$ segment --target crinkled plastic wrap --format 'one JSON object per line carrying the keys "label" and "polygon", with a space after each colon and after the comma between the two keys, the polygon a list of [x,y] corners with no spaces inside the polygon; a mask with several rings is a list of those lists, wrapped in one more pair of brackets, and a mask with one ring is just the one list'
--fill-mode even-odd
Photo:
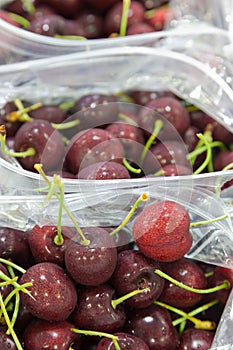
{"label": "crinkled plastic wrap", "polygon": [[[202,62],[180,52],[143,47],[126,47],[100,50],[91,53],[79,53],[4,66],[0,66],[0,107],[15,98],[26,99],[32,102],[42,102],[57,103],[67,98],[76,98],[90,92],[104,92],[113,93],[135,89],[146,90],[169,89],[184,99],[196,105],[232,131],[233,127],[233,92],[230,86],[219,74]],[[154,200],[167,199],[176,200],[188,209],[192,222],[213,219],[227,213],[228,217],[213,224],[192,228],[193,244],[186,257],[233,268],[232,201],[231,188],[219,194],[218,189],[226,182],[233,178],[233,171],[229,171],[187,176],[146,178],[126,180],[108,180],[102,181],[63,179],[65,187],[65,203],[80,226],[98,225],[103,226],[117,226],[125,217],[135,201],[143,192],[149,194],[149,200],[141,205],[148,205]],[[1,185],[0,190],[0,225],[14,227],[25,230],[29,229],[36,223],[42,225],[57,222],[59,203],[55,197],[48,203],[44,203],[46,194],[42,194],[36,190],[46,185],[39,175],[22,169],[16,161],[2,155],[0,162]],[[232,307],[230,298],[216,334],[212,350],[231,349],[231,334],[227,335],[232,322],[231,317]],[[62,224],[72,224],[68,215],[63,211]],[[133,217],[128,224],[129,231],[133,222]],[[222,333],[226,337],[222,341]]]}

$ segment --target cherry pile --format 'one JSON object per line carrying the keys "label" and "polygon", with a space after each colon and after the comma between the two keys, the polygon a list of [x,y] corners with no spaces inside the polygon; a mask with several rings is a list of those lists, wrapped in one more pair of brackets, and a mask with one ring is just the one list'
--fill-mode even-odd
{"label": "cherry pile", "polygon": [[35,173],[34,164],[39,163],[43,164],[43,169],[47,175],[59,174],[63,177],[78,179],[102,180],[113,179],[126,179],[161,176],[171,176],[197,174],[231,169],[233,160],[233,134],[211,117],[196,107],[187,103],[169,91],[128,91],[115,94],[92,93],[84,95],[75,100],[66,100],[58,105],[49,105],[39,101],[32,104],[28,101],[17,99],[8,102],[0,109],[0,138],[2,151],[10,156],[15,157],[24,169]]}
{"label": "cherry pile", "polygon": [[[5,350],[40,350],[44,349],[71,350],[172,350],[196,349],[207,350],[211,347],[217,326],[232,287],[233,274],[231,269],[194,261],[184,257],[192,245],[191,225],[199,225],[200,223],[191,223],[189,214],[185,207],[175,201],[163,200],[151,201],[147,206],[148,194],[143,193],[123,223],[117,227],[79,227],[78,222],[74,227],[62,226],[60,220],[57,226],[50,225],[42,226],[36,225],[26,232],[8,227],[0,227],[0,349]],[[125,230],[125,224],[133,219],[132,231]],[[54,191],[63,207],[62,191]],[[61,178],[54,175],[54,180],[62,184]],[[39,172],[45,177],[40,164],[38,165]],[[139,205],[142,205],[141,211],[134,213]]]}
{"label": "cherry pile", "polygon": [[68,0],[64,2],[63,0],[14,0],[3,7],[0,12],[0,18],[16,26],[37,34],[53,37],[76,39],[96,39],[148,33],[164,29],[166,22],[172,18],[172,10],[168,8],[169,1],[165,0],[125,0]]}

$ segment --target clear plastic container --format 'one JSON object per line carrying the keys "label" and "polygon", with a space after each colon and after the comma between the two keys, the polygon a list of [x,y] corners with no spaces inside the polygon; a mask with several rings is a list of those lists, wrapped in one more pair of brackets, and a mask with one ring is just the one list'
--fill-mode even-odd
{"label": "clear plastic container", "polygon": [[[232,131],[233,127],[233,92],[229,84],[212,69],[199,61],[181,53],[146,47],[126,47],[106,49],[73,54],[0,66],[0,108],[8,101],[18,97],[33,102],[40,100],[44,102],[56,103],[66,98],[75,98],[89,92],[102,92],[115,93],[132,89],[148,90],[169,89],[184,99],[195,104]],[[73,216],[82,227],[93,225],[106,226],[117,226],[125,218],[136,199],[143,193],[148,193],[149,199],[145,206],[158,199],[169,199],[177,201],[187,208],[193,221],[212,219],[227,214],[227,218],[210,225],[192,228],[193,244],[186,257],[210,263],[233,268],[232,199],[231,187],[219,195],[217,188],[233,178],[233,171],[229,171],[187,176],[149,178],[100,181],[63,179],[65,187],[65,202]],[[59,204],[55,197],[43,206],[45,195],[35,190],[45,187],[45,183],[38,174],[24,170],[9,158],[2,155],[0,162],[1,185],[0,190],[0,226],[8,226],[25,230],[29,229],[35,224],[57,223]],[[232,299],[230,298],[217,331],[212,350],[232,349],[232,339],[229,330],[232,323]],[[70,225],[70,217],[63,213],[62,223]],[[127,226],[130,231],[132,221]]]}

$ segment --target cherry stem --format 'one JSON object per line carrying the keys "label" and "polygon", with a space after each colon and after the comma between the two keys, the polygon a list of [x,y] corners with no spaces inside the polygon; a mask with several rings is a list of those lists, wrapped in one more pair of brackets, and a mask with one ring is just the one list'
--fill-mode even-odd
{"label": "cherry stem", "polygon": [[162,271],[158,269],[156,269],[155,272],[156,274],[172,283],[177,286],[188,291],[199,294],[206,294],[213,293],[220,290],[225,289],[229,289],[231,286],[230,282],[227,280],[226,280],[221,284],[211,288],[205,289],[197,289],[186,285],[181,282],[180,282],[168,275]]}
{"label": "cherry stem", "polygon": [[198,319],[183,311],[167,304],[158,301],[154,301],[154,305],[155,304],[169,310],[182,316],[194,323],[195,327],[195,328],[200,329],[209,330],[213,330],[216,328],[216,324],[214,322],[206,320],[203,321]]}
{"label": "cherry stem", "polygon": [[206,147],[206,157],[203,163],[195,170],[194,174],[200,174],[207,166],[209,171],[213,171],[212,158],[212,152],[211,147],[209,143],[207,137],[200,133],[198,133],[197,136],[199,139],[203,141]]}
{"label": "cherry stem", "polygon": [[148,288],[143,288],[145,289],[141,289],[135,290],[117,299],[115,299],[111,301],[111,306],[112,304],[113,309],[116,309],[117,306],[126,300],[127,300],[132,297],[139,294],[148,292],[151,290]]}
{"label": "cherry stem", "polygon": [[60,104],[59,107],[61,109],[64,111],[66,111],[73,107],[75,103],[72,99],[71,101],[67,101]]}
{"label": "cherry stem", "polygon": [[137,126],[138,126],[138,123],[134,120],[128,116],[122,113],[119,113],[118,118],[126,122],[127,122],[132,125]]}
{"label": "cherry stem", "polygon": [[[63,201],[63,207],[66,212],[66,213],[74,225],[81,238],[81,244],[85,246],[89,245],[90,244],[90,240],[86,239],[81,229],[76,221],[74,217],[68,208]],[[35,164],[34,167],[42,177],[48,185],[50,189],[51,183],[46,175],[42,169],[42,165],[40,164]],[[59,201],[60,201],[60,197],[56,191],[55,190],[54,194],[58,200]]]}
{"label": "cherry stem", "polygon": [[[2,258],[0,258],[0,262],[17,270],[21,273],[23,274],[27,271],[25,269],[17,265],[9,260]],[[0,273],[1,274],[2,274],[1,270]]]}
{"label": "cherry stem", "polygon": [[32,14],[35,12],[35,7],[32,2],[31,0],[21,0],[23,4],[24,9],[29,13]]}
{"label": "cherry stem", "polygon": [[168,4],[164,4],[164,5],[151,9],[145,12],[145,18],[150,19],[156,12],[157,11],[163,8],[167,8],[169,7]]}
{"label": "cherry stem", "polygon": [[[25,108],[22,102],[19,98],[16,98],[14,101],[14,103],[18,110],[20,113],[20,111],[25,109]],[[29,120],[32,118],[27,114],[29,113],[25,112],[22,117],[26,119],[24,120]]]}
{"label": "cherry stem", "polygon": [[104,337],[112,340],[115,346],[115,349],[117,350],[121,350],[121,349],[118,343],[118,337],[114,335],[108,333],[96,331],[86,330],[82,330],[74,328],[71,328],[71,331],[75,333],[81,334],[89,336],[95,336]]}
{"label": "cherry stem", "polygon": [[36,154],[36,152],[34,148],[30,147],[25,151],[24,152],[20,152],[8,151],[6,148],[6,135],[5,128],[2,124],[0,130],[0,138],[1,148],[3,153],[9,156],[16,157],[23,157],[32,156]]}
{"label": "cherry stem", "polygon": [[156,120],[154,124],[154,128],[152,133],[146,143],[143,149],[140,159],[139,163],[141,167],[145,159],[147,153],[150,148],[157,137],[162,128],[164,124],[162,120],[158,119],[159,120]]}
{"label": "cherry stem", "polygon": [[228,218],[228,214],[225,214],[223,215],[213,219],[196,222],[190,223],[190,228],[197,227],[201,226],[206,225],[220,221],[225,219]]}
{"label": "cherry stem", "polygon": [[61,223],[62,219],[62,215],[64,200],[64,185],[61,180],[59,176],[55,175],[54,176],[54,182],[56,182],[58,184],[60,192],[59,205],[58,218],[57,233],[54,239],[54,243],[59,246],[63,244],[64,243],[64,239],[62,235],[62,227]]}
{"label": "cherry stem", "polygon": [[141,169],[139,168],[135,168],[128,162],[126,158],[123,158],[123,164],[126,168],[127,169],[131,172],[136,174],[140,174],[141,173]]}
{"label": "cherry stem", "polygon": [[[207,150],[207,147],[205,145],[194,149],[194,150],[187,155],[187,159],[191,161],[191,162],[193,166],[196,160],[197,156],[203,153]],[[220,141],[214,141],[210,143],[209,144],[211,148],[216,148],[219,147],[222,151],[226,150],[226,148],[224,144]]]}
{"label": "cherry stem", "polygon": [[36,104],[23,108],[25,107],[18,109],[20,110],[10,112],[6,117],[7,120],[11,122],[19,121],[22,122],[26,122],[34,120],[32,119],[27,113],[33,110],[35,110],[41,107],[42,105],[42,103],[36,103]]}
{"label": "cherry stem", "polygon": [[67,122],[57,124],[55,123],[51,123],[51,124],[54,129],[61,130],[65,130],[71,128],[80,124],[80,120],[77,119]]}
{"label": "cherry stem", "polygon": [[23,348],[11,324],[11,322],[8,315],[7,311],[5,307],[1,293],[0,294],[0,304],[3,315],[9,331],[11,334],[16,346],[18,350],[23,350]]}
{"label": "cherry stem", "polygon": [[[204,311],[205,311],[219,303],[219,300],[216,299],[195,309],[188,313],[189,316],[194,316]],[[177,319],[172,322],[173,326],[177,326],[178,324],[182,323],[187,320],[186,316]]]}
{"label": "cherry stem", "polygon": [[147,193],[143,193],[136,201],[130,211],[125,218],[118,227],[116,227],[111,233],[110,231],[110,236],[112,236],[119,232],[129,221],[136,210],[142,201],[143,202],[148,201],[149,197]]}
{"label": "cherry stem", "polygon": [[15,13],[11,13],[13,12],[9,13],[9,15],[13,20],[19,24],[25,29],[27,29],[29,27],[30,23],[30,21],[29,21],[25,18],[22,16]]}
{"label": "cherry stem", "polygon": [[156,176],[163,176],[165,173],[165,171],[161,169],[159,170],[152,175]]}
{"label": "cherry stem", "polygon": [[131,3],[131,0],[123,0],[122,14],[121,18],[120,29],[119,37],[120,35],[121,37],[126,35],[128,19],[128,14]]}

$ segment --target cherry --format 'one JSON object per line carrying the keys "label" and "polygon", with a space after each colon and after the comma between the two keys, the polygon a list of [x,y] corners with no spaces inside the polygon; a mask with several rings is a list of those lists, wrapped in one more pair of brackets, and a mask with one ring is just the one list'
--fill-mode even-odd
{"label": "cherry", "polygon": [[38,318],[50,321],[62,321],[67,319],[74,309],[77,301],[77,294],[75,286],[73,282],[62,268],[56,264],[49,262],[43,262],[35,264],[29,268],[27,270],[22,276],[20,280],[21,284],[28,282],[32,282],[32,287],[28,288],[30,291],[30,296],[26,293],[21,293],[21,301],[27,308],[32,315]]}
{"label": "cherry", "polygon": [[73,15],[81,10],[83,1],[81,0],[66,0],[65,7],[64,5],[64,1],[62,0],[46,0],[45,3],[51,7],[58,13],[65,17],[72,17]]}
{"label": "cherry", "polygon": [[132,250],[126,250],[118,254],[117,264],[113,275],[111,279],[111,283],[114,287],[118,296],[121,296],[133,291],[133,290],[140,289],[149,288],[149,292],[139,294],[127,300],[127,304],[132,307],[137,308],[143,308],[148,306],[161,295],[164,286],[164,282],[162,278],[157,278],[154,272],[156,268],[160,265],[155,261],[144,256],[140,251]]}
{"label": "cherry", "polygon": [[[105,16],[105,31],[107,35],[111,35],[113,33],[118,33],[120,32],[121,20],[122,18],[123,4],[122,2],[118,2],[112,6],[108,11]],[[127,16],[127,22],[128,26],[139,22],[143,22],[144,20],[144,15],[145,9],[143,5],[138,1],[131,1],[130,7]]]}
{"label": "cherry", "polygon": [[125,310],[122,305],[117,305],[117,307],[112,307],[112,301],[114,301],[115,295],[115,290],[108,284],[102,284],[98,286],[90,286],[79,288],[78,295],[78,302],[74,311],[71,316],[72,322],[80,329],[86,329],[95,331],[113,333],[121,331],[124,325],[126,318]]}
{"label": "cherry", "polygon": [[57,106],[43,105],[42,106],[35,109],[29,112],[30,117],[34,119],[39,119],[46,120],[52,123],[60,123],[64,122],[67,117],[67,116],[64,110]]}
{"label": "cherry", "polygon": [[71,330],[74,326],[72,323],[66,320],[64,321],[51,322],[39,319],[36,319],[29,323],[25,330],[23,334],[23,338],[24,346],[25,350],[36,350],[47,349],[68,350],[72,345],[72,349],[80,349],[81,337],[80,335],[73,332]]}
{"label": "cherry", "polygon": [[225,267],[220,266],[216,266],[214,270],[213,277],[212,275],[209,279],[209,286],[212,287],[220,285],[226,281],[226,280],[229,281],[230,285],[228,289],[226,289],[220,290],[214,293],[215,297],[223,304],[225,305],[228,299],[230,293],[232,289],[233,279],[233,270]]}
{"label": "cherry", "polygon": [[172,9],[168,7],[160,7],[162,8],[155,9],[153,12],[147,19],[150,25],[153,26],[153,30],[155,31],[159,31],[165,29],[167,23],[171,22],[174,18],[174,14],[173,9]]}
{"label": "cherry", "polygon": [[90,7],[94,9],[99,13],[103,14],[116,3],[120,2],[118,1],[120,0],[107,0],[109,1],[101,0],[86,0],[86,2]]}
{"label": "cherry", "polygon": [[70,115],[73,115],[69,119],[78,118],[80,122],[79,126],[79,130],[83,129],[101,127],[106,124],[109,124],[117,120],[118,116],[119,109],[116,97],[112,95],[101,94],[99,93],[92,94],[88,94],[81,97],[75,101],[74,106],[70,110]]}
{"label": "cherry", "polygon": [[84,11],[76,17],[76,21],[82,26],[84,32],[83,35],[86,39],[95,39],[100,38],[104,36],[104,23],[103,18],[99,15],[93,12],[89,11]]}
{"label": "cherry", "polygon": [[142,148],[141,145],[144,145],[145,141],[142,131],[135,125],[126,122],[120,121],[119,122],[113,123],[108,126],[107,125],[106,131],[107,130],[113,134],[116,138],[119,138],[123,145],[125,153],[125,157],[130,160],[132,161],[132,160],[136,163],[139,158],[140,153]]}
{"label": "cherry", "polygon": [[19,264],[23,267],[28,267],[32,263],[31,254],[27,239],[27,232],[26,232],[8,227],[0,227],[0,256],[5,259],[9,259]]}
{"label": "cherry", "polygon": [[122,162],[123,157],[124,153],[123,147],[119,139],[115,138],[111,133],[106,130],[98,128],[84,130],[79,132],[71,139],[66,157],[67,163],[72,173],[77,174],[80,169],[94,163],[102,161],[111,161]]}
{"label": "cherry", "polygon": [[[207,285],[207,281],[204,272],[193,262],[187,259],[183,258],[174,262],[166,263],[162,263],[162,270],[167,274],[173,278],[184,284],[197,289],[204,289]],[[191,292],[177,286],[168,281],[165,281],[163,292],[158,299],[170,305],[180,308],[185,308],[192,307],[202,300],[202,295],[197,293]]]}
{"label": "cherry", "polygon": [[145,22],[137,23],[136,23],[129,26],[127,30],[126,35],[135,35],[149,33],[154,32],[154,28],[149,24]]}
{"label": "cherry", "polygon": [[159,97],[174,97],[174,95],[172,92],[163,90],[156,90],[152,91],[148,90],[134,90],[129,92],[129,95],[133,98],[134,102],[138,105],[144,106],[151,101],[158,98]]}
{"label": "cherry", "polygon": [[179,99],[175,97],[169,97],[159,97],[151,101],[149,101],[141,111],[139,117],[139,123],[140,127],[144,130],[147,135],[153,131],[154,125],[155,120],[160,119],[162,114],[163,118],[164,125],[159,135],[160,139],[166,140],[171,139],[177,139],[177,135],[183,135],[186,130],[190,125],[190,117],[188,112]]}
{"label": "cherry", "polygon": [[41,226],[36,225],[28,232],[28,241],[30,248],[32,254],[36,262],[43,262],[47,261],[55,263],[61,266],[65,265],[64,261],[65,251],[69,242],[75,235],[75,233],[72,228],[63,226],[62,229],[62,236],[64,240],[62,244],[57,244],[55,240],[57,236],[57,232],[58,230],[57,226]]}
{"label": "cherry", "polygon": [[183,206],[176,202],[165,200],[152,203],[141,211],[137,216],[133,224],[133,235],[137,245],[144,254],[149,257],[162,262],[169,262],[177,260],[183,257],[190,249],[193,241],[190,231],[190,220],[188,212]]}
{"label": "cherry", "polygon": [[92,164],[80,170],[77,175],[77,178],[81,179],[96,180],[118,179],[130,179],[130,175],[126,167],[118,163],[111,161],[113,162],[100,162]]}
{"label": "cherry", "polygon": [[190,167],[184,166],[185,165],[173,164],[168,164],[164,166],[163,166],[161,170],[162,174],[162,175],[167,176],[176,176],[187,175],[191,175],[193,172]]}
{"label": "cherry", "polygon": [[214,337],[214,332],[203,330],[192,328],[187,328],[182,334],[180,338],[180,343],[178,349],[179,350],[187,350],[185,349],[194,350],[209,350],[211,347]]}
{"label": "cherry", "polygon": [[185,144],[187,148],[188,153],[189,152],[193,151],[197,144],[199,140],[197,136],[197,134],[201,131],[198,128],[192,125],[190,125],[186,130],[183,136],[183,139]]}
{"label": "cherry", "polygon": [[30,122],[24,123],[17,132],[15,136],[15,152],[24,152],[30,148],[34,149],[34,155],[19,158],[19,161],[24,168],[28,170],[34,171],[34,163],[42,163],[44,170],[50,170],[57,166],[61,160],[64,154],[64,143],[60,133],[52,127],[51,123],[45,120],[36,119]]}
{"label": "cherry", "polygon": [[[3,300],[7,297],[12,290],[12,287],[9,283],[8,285],[0,286],[0,292]],[[0,264],[0,273],[5,275],[9,277],[9,273],[5,265],[1,263]],[[2,278],[1,277],[0,280],[1,283],[5,281]]]}
{"label": "cherry", "polygon": [[233,151],[231,150],[223,150],[225,151],[221,151],[217,154],[216,155],[214,159],[214,167],[215,171],[220,171],[224,169],[226,167],[233,162]]}
{"label": "cherry", "polygon": [[6,133],[7,133],[7,137],[11,137],[15,136],[16,133],[22,123],[18,121],[10,121],[8,118],[11,112],[18,110],[14,102],[7,102],[0,110],[0,123],[1,125],[5,125]]}
{"label": "cherry", "polygon": [[228,130],[221,124],[216,122],[216,123],[213,124],[213,139],[216,140],[221,141],[227,146],[228,146],[233,143],[233,133]]}
{"label": "cherry", "polygon": [[158,350],[156,349],[165,350],[176,350],[178,345],[179,339],[178,334],[175,328],[172,324],[171,316],[168,311],[156,305],[153,304],[148,307],[141,309],[133,310],[129,313],[124,329],[127,333],[132,334],[142,339],[148,345],[150,350]]}
{"label": "cherry", "polygon": [[36,318],[30,313],[26,307],[26,306],[21,303],[20,302],[19,309],[19,310],[15,324],[15,328],[21,335],[25,329],[30,322]]}
{"label": "cherry", "polygon": [[[113,334],[117,337],[117,340],[121,350],[149,350],[149,348],[145,342],[141,339],[133,335],[122,332],[118,333]],[[112,339],[108,338],[105,338],[101,339],[96,348],[96,350],[114,350],[116,349]]]}
{"label": "cherry", "polygon": [[37,34],[47,36],[55,36],[56,34],[61,35],[64,33],[65,23],[65,21],[63,17],[57,14],[48,14],[48,15],[41,17],[36,17],[31,20],[29,25],[28,30]]}
{"label": "cherry", "polygon": [[7,332],[7,327],[3,326],[0,326],[0,346],[1,350],[18,350],[17,346],[16,345],[14,340],[11,335],[9,335],[5,332]]}
{"label": "cherry", "polygon": [[107,282],[113,273],[117,262],[117,252],[114,241],[107,231],[99,227],[89,227],[82,230],[86,238],[90,240],[90,244],[85,246],[75,241],[70,242],[65,251],[65,262],[66,268],[71,277],[79,284],[95,286],[96,285]]}

